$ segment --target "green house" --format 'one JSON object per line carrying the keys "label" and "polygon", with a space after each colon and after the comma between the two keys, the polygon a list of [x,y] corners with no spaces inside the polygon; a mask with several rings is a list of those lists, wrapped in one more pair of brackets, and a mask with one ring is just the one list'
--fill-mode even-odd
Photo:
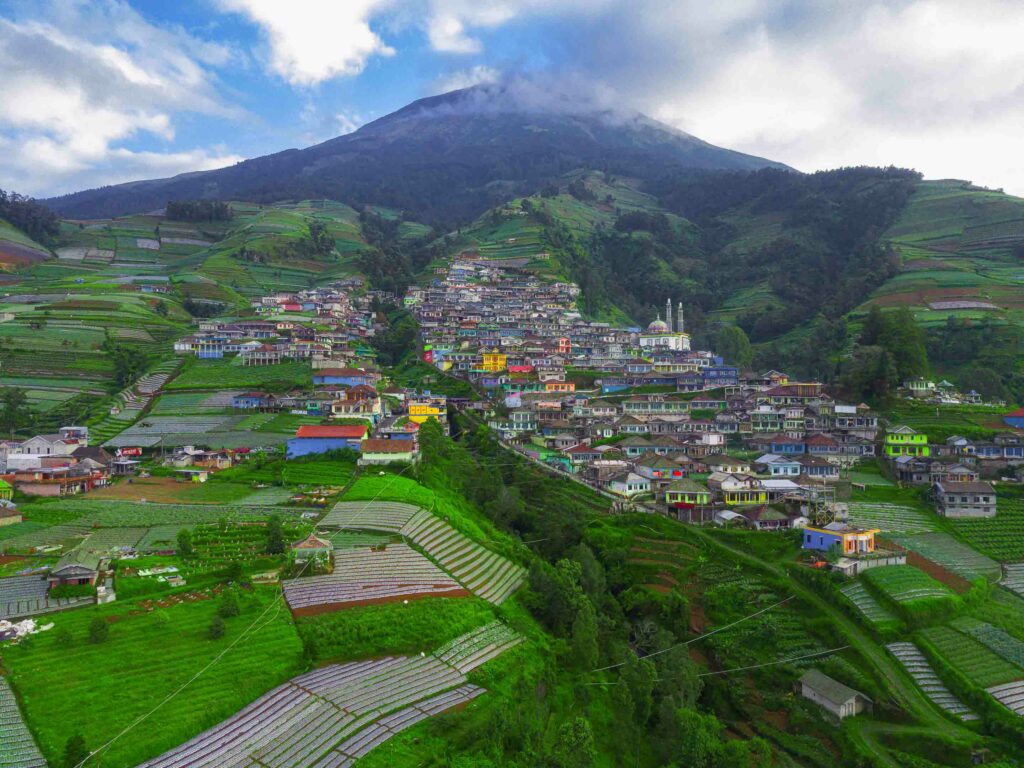
{"label": "green house", "polygon": [[14,489],[9,483],[1,479],[0,480],[0,500],[10,501],[13,499]]}
{"label": "green house", "polygon": [[693,481],[686,479],[673,482],[666,488],[665,495],[666,502],[669,506],[682,507],[701,507],[709,505],[711,500],[711,494],[709,490]]}
{"label": "green house", "polygon": [[930,455],[930,449],[928,443],[928,438],[926,434],[920,433],[905,425],[901,425],[886,432],[884,450],[886,456],[891,457],[907,456],[926,457]]}

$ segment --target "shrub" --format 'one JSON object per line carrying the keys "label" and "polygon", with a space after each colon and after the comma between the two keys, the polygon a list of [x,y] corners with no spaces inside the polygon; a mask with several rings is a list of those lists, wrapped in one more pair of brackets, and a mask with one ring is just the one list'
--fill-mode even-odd
{"label": "shrub", "polygon": [[208,631],[210,639],[215,640],[222,638],[225,633],[225,622],[221,615],[218,614],[213,617]]}
{"label": "shrub", "polygon": [[102,617],[96,617],[90,622],[89,629],[89,642],[95,644],[100,644],[104,642],[108,639],[110,630],[109,625]]}

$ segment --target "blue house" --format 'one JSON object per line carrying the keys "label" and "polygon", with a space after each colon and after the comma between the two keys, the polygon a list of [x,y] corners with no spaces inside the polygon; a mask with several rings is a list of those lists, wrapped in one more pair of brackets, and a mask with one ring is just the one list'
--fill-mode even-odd
{"label": "blue house", "polygon": [[1024,408],[1020,408],[1005,415],[1003,418],[1004,423],[1013,428],[1024,429]]}
{"label": "blue house", "polygon": [[249,392],[236,395],[232,398],[232,406],[236,409],[245,410],[266,408],[270,407],[274,404],[275,398],[271,395],[258,392]]}
{"label": "blue house", "polygon": [[313,371],[313,383],[319,385],[338,385],[346,387],[351,387],[361,385],[372,385],[374,381],[373,374],[354,368],[343,368],[337,369],[325,368]]}
{"label": "blue house", "polygon": [[309,425],[300,427],[297,431],[295,437],[288,440],[286,455],[289,459],[307,455],[325,453],[333,450],[350,449],[358,451],[367,433],[367,425]]}
{"label": "blue house", "polygon": [[769,449],[771,453],[778,455],[800,455],[805,453],[806,443],[802,440],[781,435],[772,439]]}

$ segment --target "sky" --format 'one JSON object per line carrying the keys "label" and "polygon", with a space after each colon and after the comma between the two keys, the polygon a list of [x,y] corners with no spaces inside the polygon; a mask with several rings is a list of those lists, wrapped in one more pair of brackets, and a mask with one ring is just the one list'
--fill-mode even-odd
{"label": "sky", "polygon": [[482,82],[523,77],[554,92],[580,94],[648,115],[718,145],[780,161],[804,171],[863,164],[914,167],[930,178],[959,178],[1024,196],[1024,45],[1024,2],[1014,0],[579,0],[0,0],[0,188],[42,197],[126,181],[212,168],[345,134],[418,98]]}

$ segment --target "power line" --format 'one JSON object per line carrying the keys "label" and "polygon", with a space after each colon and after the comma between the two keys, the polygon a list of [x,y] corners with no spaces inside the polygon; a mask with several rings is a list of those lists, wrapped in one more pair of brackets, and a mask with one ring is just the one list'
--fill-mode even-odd
{"label": "power line", "polygon": [[[283,592],[280,600],[274,599],[236,639],[225,648],[191,678],[177,689],[168,695],[149,711],[139,717],[103,745],[90,753],[73,768],[81,768],[90,760],[109,748],[112,744],[150,717],[165,704],[173,699],[218,662],[243,639],[257,629],[256,625],[263,620],[266,615],[272,608],[276,608],[279,614],[283,599]],[[400,476],[413,465],[408,465],[395,475],[391,482],[384,486],[370,499],[366,503],[360,512],[365,512],[372,503]],[[303,566],[296,578],[300,577],[312,561],[310,558]],[[269,624],[269,620],[257,628],[260,629]],[[277,616],[276,612],[271,620]]]}
{"label": "power line", "polygon": [[[699,641],[730,628],[764,613],[795,598],[792,595],[776,603],[749,615],[699,636],[646,655],[642,658],[650,658],[662,654],[679,647],[684,647]],[[609,670],[624,666],[628,662],[624,662],[592,670],[593,673]]]}
{"label": "power line", "polygon": [[766,663],[722,670],[712,671],[698,674],[697,677],[703,677],[721,675],[773,666],[811,658],[819,657],[833,654],[851,647],[848,645],[844,645],[836,648],[775,661]]}

